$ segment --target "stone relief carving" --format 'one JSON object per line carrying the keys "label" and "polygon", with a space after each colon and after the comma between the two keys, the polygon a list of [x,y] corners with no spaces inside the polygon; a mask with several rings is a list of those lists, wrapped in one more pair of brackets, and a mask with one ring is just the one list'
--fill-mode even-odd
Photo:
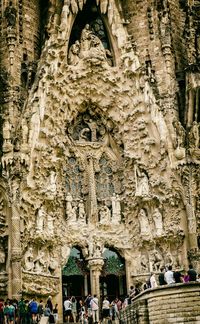
{"label": "stone relief carving", "polygon": [[163,224],[162,215],[159,209],[158,208],[154,208],[156,209],[154,210],[152,215],[154,223],[155,228],[155,232],[157,236],[159,236],[163,235],[164,231],[163,230]]}
{"label": "stone relief carving", "polygon": [[151,231],[149,222],[148,217],[146,210],[142,209],[141,208],[138,214],[138,218],[140,226],[140,234],[146,236],[147,234],[147,236],[151,235]]}
{"label": "stone relief carving", "polygon": [[83,200],[80,200],[79,204],[78,202],[78,221],[82,223],[86,223],[86,215],[85,208]]}
{"label": "stone relief carving", "polygon": [[159,271],[162,266],[164,266],[164,260],[160,252],[156,250],[153,250],[150,255],[150,271]]}
{"label": "stone relief carving", "polygon": [[36,232],[39,233],[43,233],[44,231],[44,227],[45,223],[46,213],[43,206],[41,206],[38,211],[36,217]]}
{"label": "stone relief carving", "polygon": [[149,195],[149,191],[150,191],[149,187],[149,183],[148,178],[146,174],[143,170],[141,171],[136,165],[135,170],[135,175],[136,189],[135,196],[140,197],[148,197]]}
{"label": "stone relief carving", "polygon": [[112,197],[111,196],[112,208],[112,224],[119,224],[121,220],[121,201],[119,195],[118,195],[114,193]]}
{"label": "stone relief carving", "polygon": [[[165,105],[157,107],[155,98],[149,82],[149,77],[154,83],[151,61],[147,64],[148,76],[141,72],[138,58],[134,48],[128,46],[126,31],[123,27],[114,2],[110,0],[108,6],[103,8],[103,1],[99,8],[107,14],[113,35],[117,40],[121,54],[118,58],[120,64],[113,72],[107,63],[91,71],[87,65],[81,66],[80,61],[87,57],[107,61],[109,56],[98,37],[94,35],[88,26],[83,29],[80,41],[76,41],[69,49],[68,60],[69,65],[75,65],[75,69],[67,65],[64,47],[70,36],[66,33],[70,28],[71,11],[76,14],[80,8],[69,1],[64,1],[60,26],[44,47],[41,62],[43,70],[39,68],[34,88],[25,106],[30,113],[30,124],[23,121],[21,144],[27,144],[27,137],[30,145],[30,181],[27,189],[24,178],[21,190],[28,190],[29,198],[24,196],[19,205],[24,208],[25,229],[22,233],[25,247],[29,238],[27,233],[31,233],[31,240],[38,242],[39,249],[28,247],[25,253],[24,266],[24,272],[23,288],[26,292],[47,295],[57,293],[59,282],[47,282],[44,277],[54,275],[57,265],[61,263],[43,247],[34,232],[43,238],[50,236],[55,245],[57,239],[62,247],[62,262],[66,262],[69,255],[69,245],[77,243],[76,230],[69,232],[65,221],[61,219],[65,208],[68,225],[79,223],[88,225],[88,230],[92,230],[101,237],[102,242],[95,241],[88,245],[88,257],[101,259],[103,242],[111,241],[113,245],[125,250],[127,246],[132,249],[141,244],[146,244],[150,250],[164,233],[163,216],[170,214],[165,223],[169,236],[163,239],[170,241],[178,240],[176,233],[173,229],[180,227],[180,199],[172,189],[175,185],[171,182],[172,172],[169,166],[166,146],[170,146],[167,137],[165,118],[167,119]],[[174,262],[174,255],[163,258],[163,251],[157,242],[156,248],[148,258],[146,254],[142,254],[139,264],[141,272],[158,271],[162,264]],[[176,157],[180,160],[185,156],[185,132],[179,123],[174,123],[174,148]],[[190,131],[189,148],[199,149],[198,128],[195,122]],[[12,129],[8,122],[3,131],[5,144],[12,144]],[[187,208],[189,230],[192,234],[196,229],[194,213]],[[94,219],[98,219],[100,224],[106,225],[110,223],[119,225],[115,234],[111,226],[91,226]],[[161,33],[164,41],[168,22],[163,16],[161,23]],[[88,242],[86,226],[80,226],[81,238]],[[152,178],[155,173],[164,175],[162,181],[153,184]],[[57,48],[54,43],[58,35],[65,45]],[[163,202],[166,208],[162,211],[155,207],[157,201]],[[139,221],[141,236],[134,235],[137,230],[137,221]],[[108,123],[113,120],[119,127],[118,131]],[[92,96],[93,102],[87,111],[84,102],[90,102]],[[51,210],[48,203],[52,203],[53,210],[58,210],[58,218]],[[46,191],[45,198],[48,202],[41,202],[41,193]],[[40,207],[35,216],[33,204]],[[27,220],[29,215],[33,215],[33,222]],[[121,168],[120,159],[122,159],[124,174]],[[68,124],[67,131],[61,125]],[[61,204],[66,199],[66,206]],[[58,231],[60,238],[55,238]],[[140,210],[137,220],[136,216],[138,210]],[[135,160],[138,163],[134,170]],[[37,279],[36,285],[31,284]],[[138,203],[141,199],[144,205]],[[156,235],[151,235],[154,229]],[[101,232],[101,228],[108,229]],[[52,70],[56,71],[55,76]]]}
{"label": "stone relief carving", "polygon": [[71,65],[77,65],[81,59],[88,58],[92,59],[93,58],[97,59],[102,61],[107,60],[107,55],[111,56],[110,52],[104,48],[104,47],[100,39],[95,35],[91,29],[89,24],[86,24],[81,33],[80,41],[76,40],[74,44],[70,47],[68,55],[68,63]]}
{"label": "stone relief carving", "polygon": [[105,225],[109,225],[111,221],[111,212],[109,208],[105,205],[103,206],[101,206],[99,210],[99,212],[100,224]]}
{"label": "stone relief carving", "polygon": [[190,139],[189,143],[191,147],[192,148],[199,149],[199,137],[200,133],[199,128],[199,123],[198,123],[195,121],[194,121],[190,130],[189,135],[189,141]]}
{"label": "stone relief carving", "polygon": [[70,222],[71,224],[76,223],[77,217],[77,212],[76,214],[77,208],[78,207],[73,205],[73,200],[72,196],[70,192],[68,192],[66,198],[66,214],[67,218]]}

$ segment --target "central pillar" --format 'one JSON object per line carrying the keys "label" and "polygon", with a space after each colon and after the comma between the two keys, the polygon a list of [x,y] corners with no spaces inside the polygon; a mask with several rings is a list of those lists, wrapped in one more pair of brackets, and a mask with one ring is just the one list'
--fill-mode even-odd
{"label": "central pillar", "polygon": [[100,297],[100,277],[102,269],[104,262],[103,258],[91,258],[93,259],[89,259],[88,262],[90,270],[91,289],[91,294],[93,295],[98,295],[96,296]]}

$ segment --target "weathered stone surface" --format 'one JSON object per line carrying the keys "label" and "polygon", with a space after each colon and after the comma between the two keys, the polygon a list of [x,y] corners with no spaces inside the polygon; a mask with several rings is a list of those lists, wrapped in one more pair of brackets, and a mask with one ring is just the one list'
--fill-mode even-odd
{"label": "weathered stone surface", "polygon": [[[113,247],[125,258],[127,274],[127,285],[133,281],[144,281],[149,271],[157,271],[165,264],[187,268],[190,260],[199,272],[200,210],[200,177],[199,172],[200,156],[199,133],[200,120],[199,109],[200,96],[199,57],[199,19],[196,14],[198,4],[184,6],[180,1],[135,2],[131,1],[93,1],[93,6],[89,1],[49,1],[49,7],[40,1],[24,0],[22,5],[15,3],[11,9],[7,0],[2,6],[0,66],[1,120],[1,183],[0,194],[7,207],[0,216],[0,225],[2,257],[0,272],[6,279],[9,271],[10,285],[3,284],[4,295],[10,288],[9,295],[19,296],[21,291],[31,294],[36,293],[33,285],[28,280],[37,281],[38,294],[57,296],[60,270],[67,261],[72,247],[79,245],[85,257],[100,261],[105,247]],[[98,13],[96,20],[79,18],[87,12],[88,18],[93,13],[89,7]],[[9,261],[5,268],[4,253]]]}

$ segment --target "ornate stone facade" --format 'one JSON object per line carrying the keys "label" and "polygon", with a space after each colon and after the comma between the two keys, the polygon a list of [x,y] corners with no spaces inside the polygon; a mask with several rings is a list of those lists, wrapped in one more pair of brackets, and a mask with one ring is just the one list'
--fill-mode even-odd
{"label": "ornate stone facade", "polygon": [[199,142],[200,118],[199,25],[199,0],[193,3],[174,0],[147,1],[93,0],[52,0],[46,1],[24,0],[8,1],[1,1],[0,50],[1,163],[0,204],[0,294],[18,297],[22,294],[50,295],[60,299],[61,270],[67,261],[72,247],[79,245],[90,268],[92,291],[99,294],[99,278],[103,264],[102,254],[105,247],[114,247],[125,260],[127,287],[133,280],[139,280],[153,270],[158,272],[161,265],[170,264],[187,268],[190,260],[199,271],[200,225],[200,146]]}

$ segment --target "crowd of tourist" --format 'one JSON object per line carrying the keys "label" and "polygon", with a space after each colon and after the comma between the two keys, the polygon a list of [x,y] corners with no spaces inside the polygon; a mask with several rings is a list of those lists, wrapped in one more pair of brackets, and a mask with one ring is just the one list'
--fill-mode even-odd
{"label": "crowd of tourist", "polygon": [[19,301],[15,300],[8,299],[5,301],[2,299],[0,299],[0,324],[35,324],[39,322],[42,316],[48,317],[50,323],[56,323],[58,319],[58,304],[53,305],[51,296],[49,296],[45,303],[41,299],[38,303],[34,298],[30,300],[26,300],[22,297]]}
{"label": "crowd of tourist", "polygon": [[167,285],[179,283],[185,283],[189,282],[198,281],[200,282],[200,274],[199,274],[194,270],[192,265],[190,263],[188,271],[184,271],[179,268],[176,268],[173,272],[171,264],[167,267],[162,267],[158,276],[158,282],[157,282],[155,273],[151,273],[151,275],[148,281],[144,286],[144,288],[156,288],[159,284],[160,286],[165,285]]}
{"label": "crowd of tourist", "polygon": [[[158,286],[169,285],[181,283],[185,283],[197,281],[200,282],[200,275],[193,268],[190,264],[188,271],[183,271],[177,267],[173,272],[171,264],[167,267],[162,267],[159,274],[151,273],[149,278],[144,284],[138,283],[134,286],[131,286],[127,295],[124,299],[115,298],[111,301],[105,296],[100,302],[96,295],[89,295],[85,298],[66,297],[62,306],[64,311],[63,321],[69,323],[93,324],[98,323],[119,323],[119,317],[120,310],[130,305],[135,297],[144,290],[151,288],[155,288]],[[0,299],[0,324],[38,324],[43,316],[47,318],[47,322],[51,324],[55,323],[56,324],[58,320],[58,304],[53,305],[51,295],[44,303],[41,299],[39,303],[33,298],[30,300],[26,300],[22,298],[19,301],[7,299],[7,300]]]}
{"label": "crowd of tourist", "polygon": [[75,296],[70,298],[67,296],[64,302],[64,321],[68,323],[70,322],[77,323],[87,324],[98,323],[112,323],[112,321],[119,324],[119,312],[123,306],[123,302],[118,298],[116,298],[110,302],[106,295],[101,303],[100,302],[96,295],[93,296],[89,294],[85,299],[76,300]]}

